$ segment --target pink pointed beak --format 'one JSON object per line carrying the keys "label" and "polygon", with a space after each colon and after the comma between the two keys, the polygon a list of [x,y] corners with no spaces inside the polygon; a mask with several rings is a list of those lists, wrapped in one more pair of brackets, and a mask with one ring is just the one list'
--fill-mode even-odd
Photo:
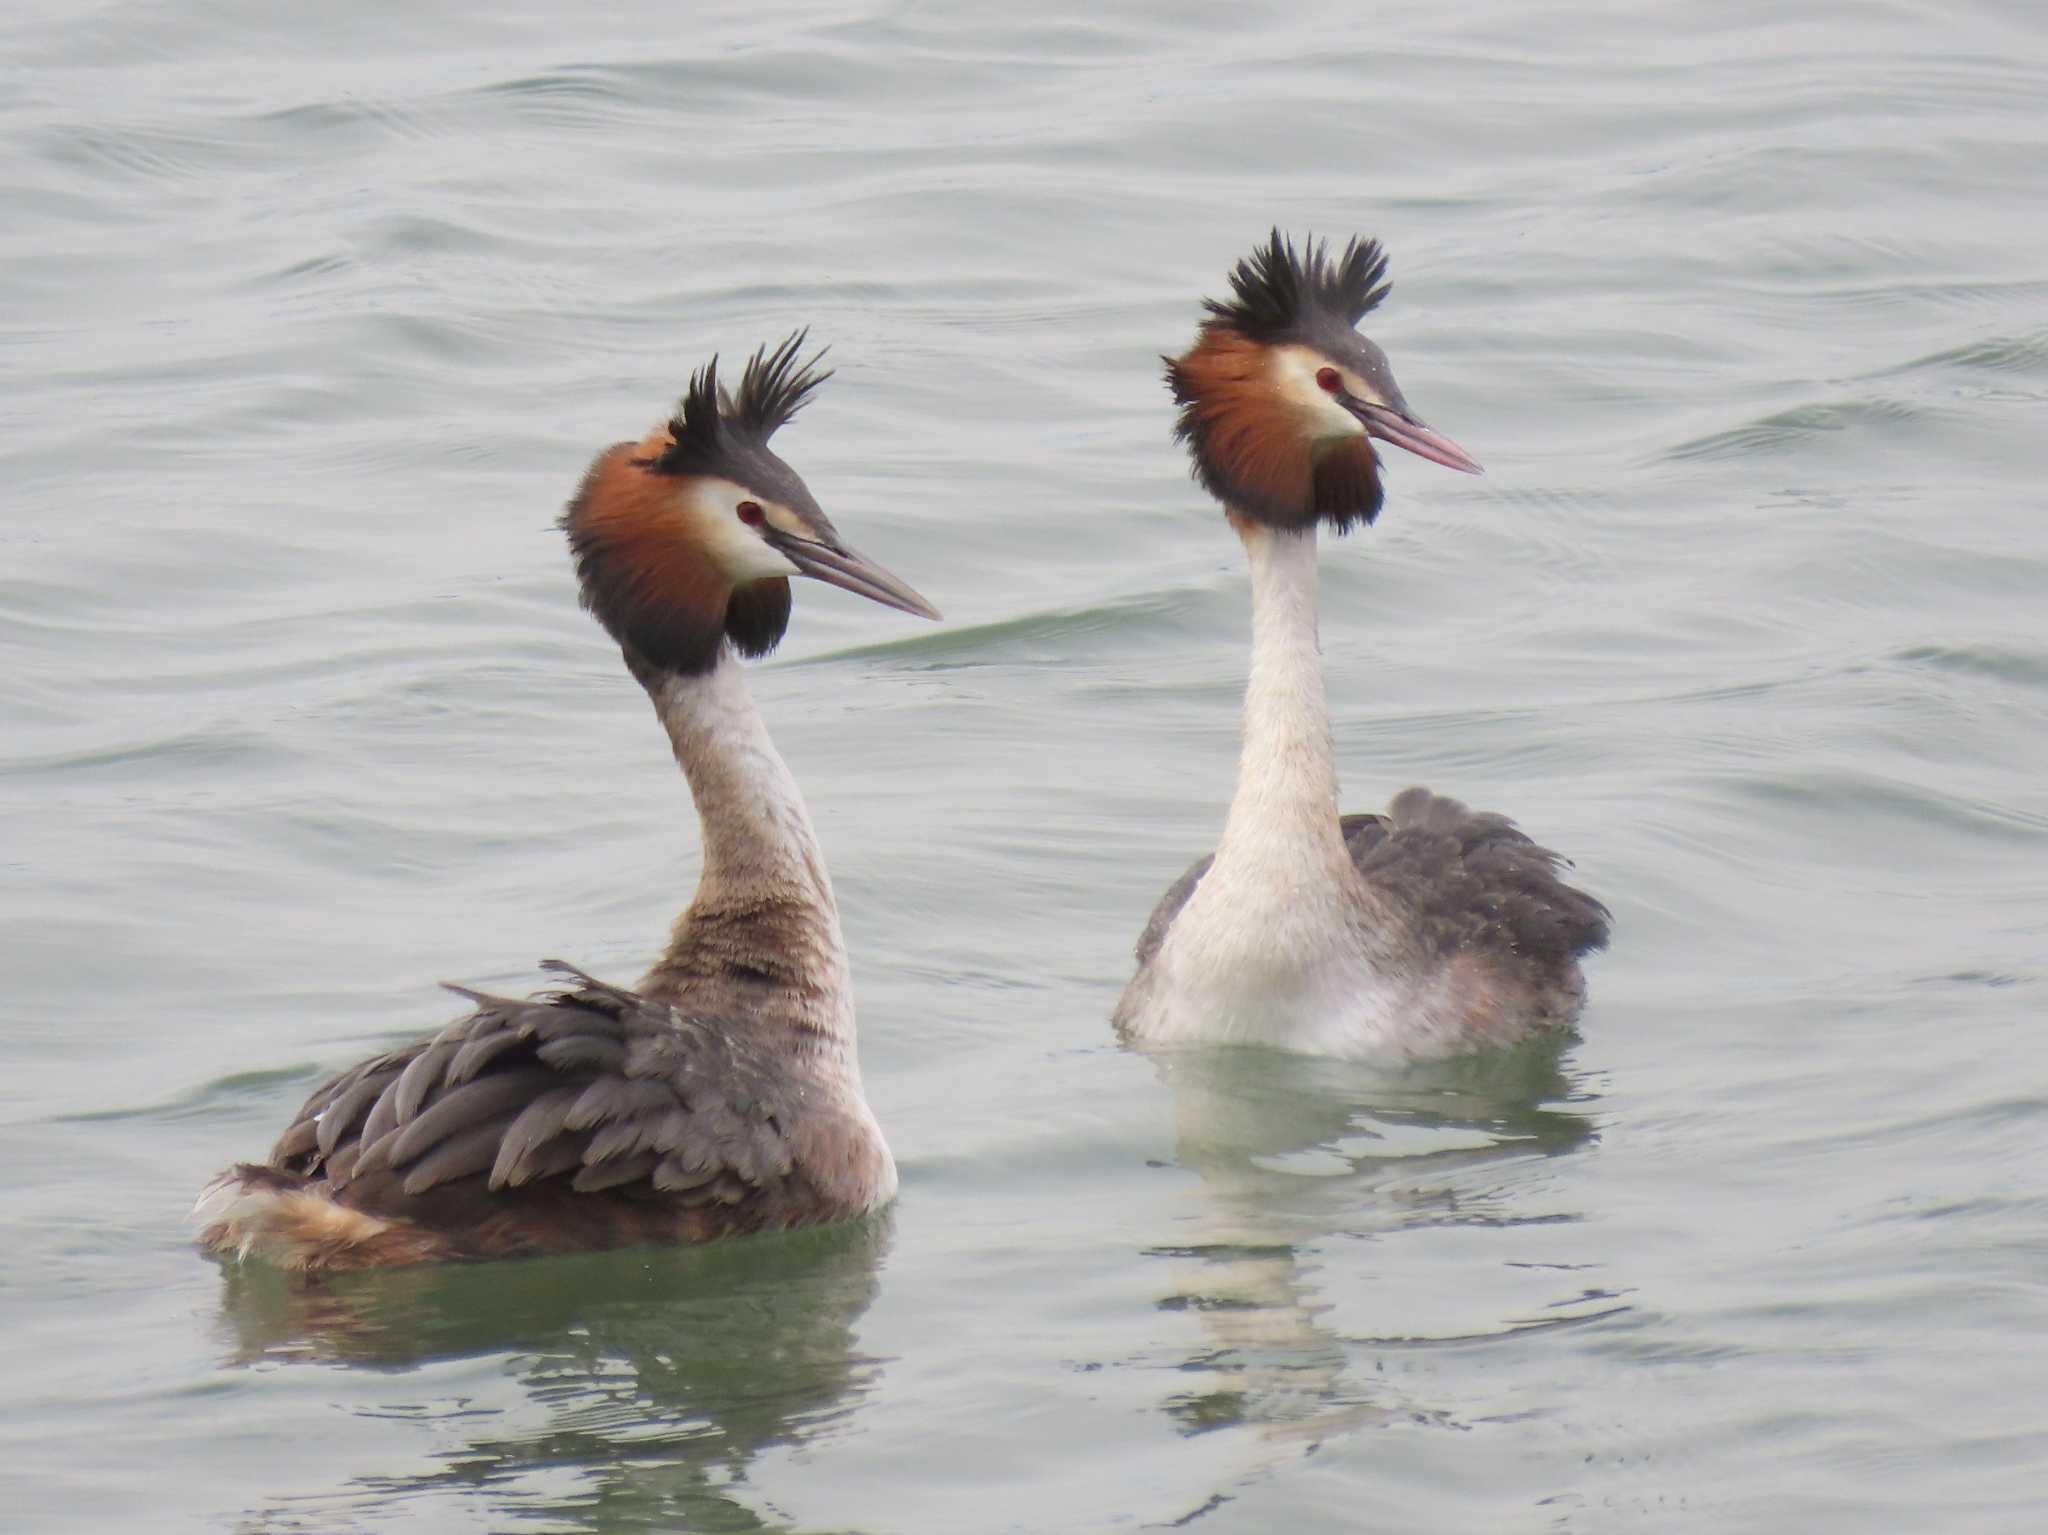
{"label": "pink pointed beak", "polygon": [[1362,401],[1347,400],[1346,404],[1365,426],[1369,435],[1391,443],[1426,459],[1465,473],[1483,474],[1483,468],[1473,457],[1448,437],[1405,414],[1389,407]]}

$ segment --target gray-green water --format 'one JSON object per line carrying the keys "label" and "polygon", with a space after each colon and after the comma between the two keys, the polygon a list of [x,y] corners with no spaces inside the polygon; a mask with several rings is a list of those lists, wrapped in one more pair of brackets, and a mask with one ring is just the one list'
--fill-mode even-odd
{"label": "gray-green water", "polygon": [[[29,0],[0,23],[0,934],[0,1523],[26,1530],[1402,1531],[2032,1531],[2048,1448],[2048,1103],[2040,1035],[2048,954],[2048,432],[2048,21],[2031,5],[1249,7],[746,6],[68,4]],[[784,447],[847,533],[948,610],[936,630],[814,586],[756,690],[817,818],[848,918],[869,1092],[904,1165],[902,1200],[875,1226],[694,1252],[381,1276],[302,1293],[195,1257],[183,1216],[207,1175],[261,1149],[319,1076],[450,1016],[438,979],[520,988],[549,954],[630,979],[694,879],[695,825],[646,704],[576,600],[552,519],[593,448],[654,421],[694,364],[808,322],[841,369]],[[1153,1063],[1117,1049],[1106,1022],[1143,914],[1216,829],[1229,787],[1247,618],[1236,548],[1172,447],[1155,355],[1186,341],[1198,301],[1270,223],[1386,239],[1396,292],[1374,326],[1416,407],[1488,463],[1484,481],[1398,462],[1381,526],[1325,553],[1325,643],[1349,802],[1366,809],[1416,779],[1507,812],[1572,856],[1618,917],[1579,1042],[1559,1058],[1477,1063],[1408,1083],[1277,1057]]]}

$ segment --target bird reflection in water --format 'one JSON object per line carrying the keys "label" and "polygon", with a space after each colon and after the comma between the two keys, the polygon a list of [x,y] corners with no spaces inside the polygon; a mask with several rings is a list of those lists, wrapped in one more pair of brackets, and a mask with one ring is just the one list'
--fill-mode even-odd
{"label": "bird reflection in water", "polygon": [[[1333,1436],[1382,1423],[1449,1420],[1442,1408],[1410,1399],[1373,1367],[1387,1351],[1445,1341],[1418,1335],[1413,1316],[1390,1317],[1379,1335],[1350,1335],[1330,1325],[1334,1303],[1317,1274],[1334,1263],[1371,1265],[1403,1232],[1448,1224],[1507,1228],[1572,1219],[1569,1211],[1517,1208],[1515,1190],[1474,1177],[1475,1171],[1574,1152],[1596,1138],[1590,1117],[1564,1105],[1585,1100],[1562,1066],[1562,1040],[1538,1041],[1389,1075],[1342,1061],[1258,1049],[1150,1051],[1172,1095],[1177,1162],[1201,1179],[1200,1205],[1189,1240],[1147,1250],[1171,1265],[1172,1279],[1158,1306],[1198,1317],[1204,1345],[1179,1363],[1187,1382],[1166,1402],[1166,1411],[1190,1436],[1225,1428],[1251,1429],[1258,1445],[1247,1475],[1305,1453]],[[1614,1301],[1573,1284],[1542,1319],[1491,1317],[1487,1329],[1500,1335],[1609,1313]]]}
{"label": "bird reflection in water", "polygon": [[225,1265],[220,1327],[238,1364],[299,1360],[378,1368],[403,1368],[498,1354],[541,1421],[473,1401],[430,1469],[418,1475],[359,1477],[325,1498],[291,1498],[289,1509],[251,1510],[249,1522],[264,1530],[330,1514],[340,1520],[436,1494],[473,1495],[551,1528],[763,1528],[745,1486],[750,1463],[772,1447],[807,1441],[845,1417],[876,1385],[883,1362],[859,1352],[856,1328],[874,1298],[893,1223],[885,1211],[862,1221],[692,1248],[636,1250],[484,1265],[433,1265],[346,1277],[287,1276],[265,1265]]}

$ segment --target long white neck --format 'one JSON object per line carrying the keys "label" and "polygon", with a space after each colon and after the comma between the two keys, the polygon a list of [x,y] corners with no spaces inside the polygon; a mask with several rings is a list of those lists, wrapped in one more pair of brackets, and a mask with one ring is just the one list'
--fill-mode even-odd
{"label": "long white neck", "polygon": [[1272,871],[1283,883],[1326,878],[1349,867],[1339,825],[1337,770],[1322,671],[1317,624],[1318,574],[1316,532],[1285,533],[1246,521],[1240,524],[1252,577],[1253,646],[1243,717],[1243,737],[1236,788],[1217,854],[1217,871],[1234,881],[1255,869]]}
{"label": "long white neck", "polygon": [[1238,520],[1252,574],[1254,634],[1236,789],[1214,859],[1119,1002],[1118,1023],[1137,1037],[1161,1042],[1260,1043],[1319,1049],[1313,1041],[1342,1037],[1374,983],[1368,909],[1339,826],[1335,760],[1317,640],[1315,535],[1280,532]]}
{"label": "long white neck", "polygon": [[745,685],[741,664],[728,646],[710,671],[692,676],[665,674],[648,679],[649,691],[691,790],[702,828],[703,867],[696,896],[676,924],[669,951],[642,982],[642,989],[664,1000],[733,1001],[811,1031],[852,1039],[852,1004],[845,949],[830,879],[799,790]]}

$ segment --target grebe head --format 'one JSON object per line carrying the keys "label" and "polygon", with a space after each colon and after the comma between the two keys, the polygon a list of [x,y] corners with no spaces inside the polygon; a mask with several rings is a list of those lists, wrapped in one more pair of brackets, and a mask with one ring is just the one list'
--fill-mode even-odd
{"label": "grebe head", "polygon": [[1456,469],[1479,474],[1481,466],[1451,440],[1426,426],[1409,410],[1381,349],[1354,328],[1384,297],[1387,259],[1377,240],[1352,240],[1332,259],[1325,244],[1311,239],[1299,250],[1275,228],[1269,240],[1230,274],[1231,300],[1209,300],[1195,345],[1179,359],[1166,359],[1166,378],[1181,408],[1175,435],[1189,446],[1198,479],[1238,517],[1295,532],[1325,521],[1340,533],[1376,517],[1383,497],[1374,438]]}
{"label": "grebe head", "polygon": [[769,448],[768,439],[794,416],[829,373],[818,370],[823,352],[799,363],[805,332],[797,332],[771,352],[764,346],[747,362],[735,397],[720,386],[716,356],[694,374],[673,418],[639,443],[617,443],[597,457],[561,520],[576,560],[584,603],[629,654],[664,670],[695,674],[713,667],[725,641],[754,658],[774,650],[787,628],[791,604],[788,576],[810,576],[918,616],[936,619],[940,614],[908,585],[846,546],[798,474]]}

